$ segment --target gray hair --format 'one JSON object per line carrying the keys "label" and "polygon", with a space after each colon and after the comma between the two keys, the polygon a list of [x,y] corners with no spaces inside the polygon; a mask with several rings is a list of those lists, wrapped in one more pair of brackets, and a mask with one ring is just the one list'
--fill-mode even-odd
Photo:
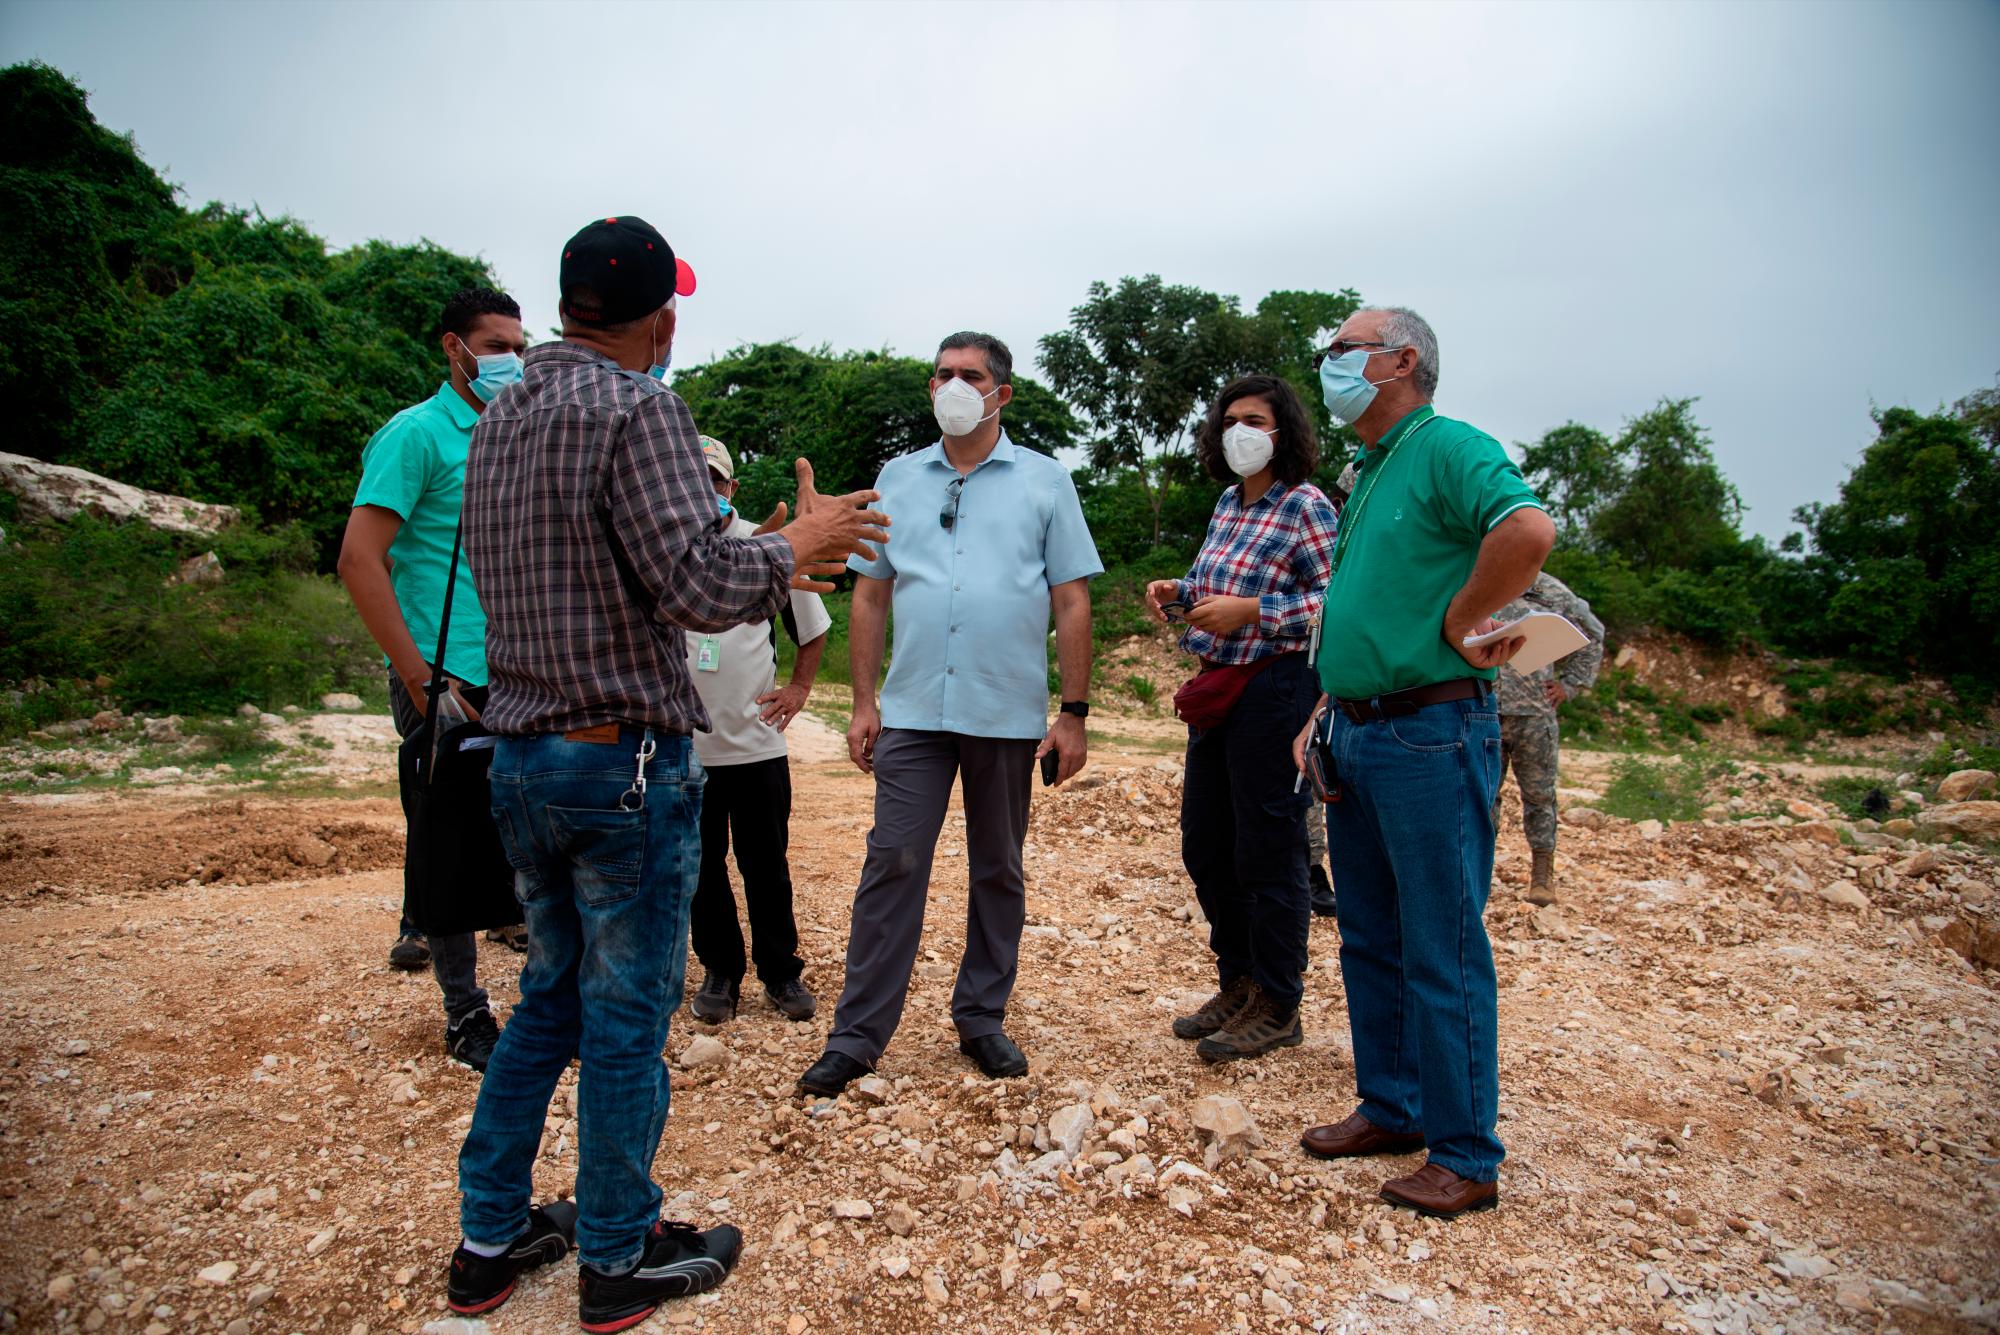
{"label": "gray hair", "polygon": [[1427,321],[1413,310],[1402,307],[1364,307],[1365,311],[1379,312],[1386,316],[1381,328],[1381,340],[1393,347],[1407,346],[1416,350],[1418,358],[1413,378],[1414,385],[1427,400],[1434,398],[1439,378],[1439,353],[1435,333]]}
{"label": "gray hair", "polygon": [[972,331],[962,331],[948,336],[939,344],[938,352],[970,348],[980,350],[984,355],[996,387],[1011,384],[1012,356],[1006,344],[994,336]]}

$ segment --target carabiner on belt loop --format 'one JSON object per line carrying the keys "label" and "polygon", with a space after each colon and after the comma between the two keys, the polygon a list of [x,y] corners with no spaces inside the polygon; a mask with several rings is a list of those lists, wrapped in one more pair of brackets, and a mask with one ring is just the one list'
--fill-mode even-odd
{"label": "carabiner on belt loop", "polygon": [[[646,766],[656,753],[656,742],[649,728],[644,736],[639,750],[635,753],[636,765],[635,774],[631,787],[620,797],[618,805],[621,810],[635,811],[643,809],[647,785]],[[631,805],[627,805],[627,799],[637,799]]]}

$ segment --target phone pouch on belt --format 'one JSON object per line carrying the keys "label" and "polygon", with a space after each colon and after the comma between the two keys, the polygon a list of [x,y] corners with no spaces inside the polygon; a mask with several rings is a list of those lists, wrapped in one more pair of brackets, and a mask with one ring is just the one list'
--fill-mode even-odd
{"label": "phone pouch on belt", "polygon": [[1226,721],[1253,679],[1277,659],[1274,654],[1245,664],[1207,666],[1178,690],[1174,698],[1175,713],[1190,727],[1203,731],[1219,726]]}

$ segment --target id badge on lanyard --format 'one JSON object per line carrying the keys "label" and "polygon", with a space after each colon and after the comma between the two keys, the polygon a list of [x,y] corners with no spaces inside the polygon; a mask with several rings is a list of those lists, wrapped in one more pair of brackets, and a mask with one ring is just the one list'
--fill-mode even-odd
{"label": "id badge on lanyard", "polygon": [[697,671],[713,673],[719,671],[720,663],[719,636],[710,635],[701,637],[697,642],[697,647],[695,667]]}

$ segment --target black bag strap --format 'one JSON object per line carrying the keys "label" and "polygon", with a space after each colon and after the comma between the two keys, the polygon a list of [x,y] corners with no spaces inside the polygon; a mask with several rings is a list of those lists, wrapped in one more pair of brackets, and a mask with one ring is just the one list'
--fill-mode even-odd
{"label": "black bag strap", "polygon": [[461,551],[463,522],[462,515],[455,534],[440,622],[438,642],[431,678],[426,688],[427,706],[421,731],[425,739],[421,753],[430,763],[419,767],[423,781],[427,787],[435,770],[437,705],[448,687],[444,663],[448,639],[448,632]]}

